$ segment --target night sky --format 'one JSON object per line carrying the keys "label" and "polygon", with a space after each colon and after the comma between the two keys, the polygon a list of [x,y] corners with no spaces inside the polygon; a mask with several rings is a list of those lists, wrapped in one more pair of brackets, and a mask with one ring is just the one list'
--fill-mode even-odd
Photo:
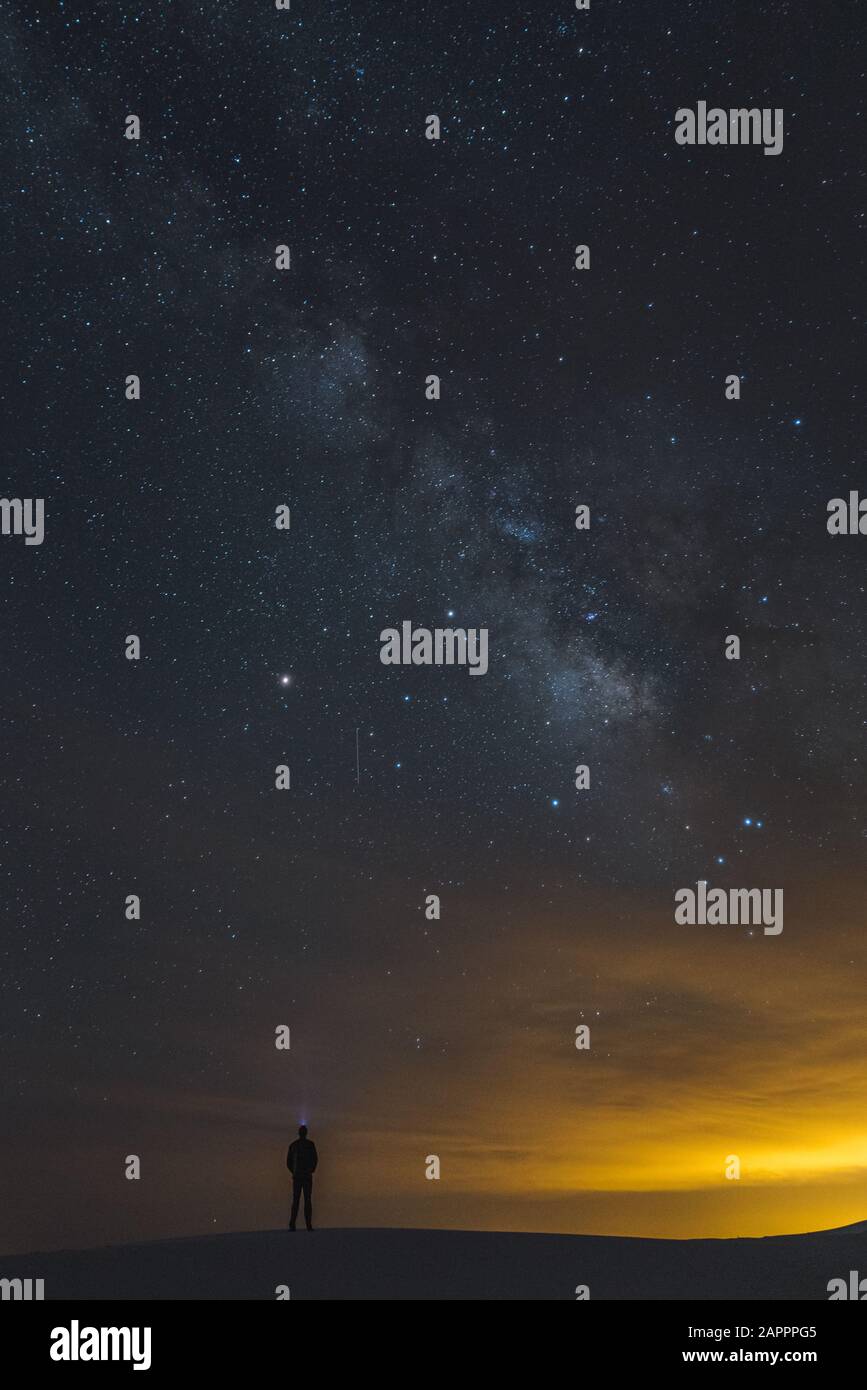
{"label": "night sky", "polygon": [[[17,1251],[286,1224],[286,1145],[303,1119],[320,1150],[316,1195],[319,1224],[470,1227],[641,1235],[749,1235],[813,1229],[867,1218],[865,537],[828,535],[827,502],[866,486],[863,439],[863,68],[854,3],[599,0],[515,6],[491,0],[274,6],[269,0],[134,4],[14,4],[2,20],[4,498],[45,498],[44,543],[3,535],[0,984],[3,1186],[0,1244]],[[784,888],[785,930],[675,924],[674,892],[703,878],[715,886]],[[379,633],[402,623],[488,628],[489,670],[382,665]],[[674,112],[699,103],[784,109],[785,148],[678,146]],[[741,636],[741,660],[725,660],[726,635]],[[141,140],[123,138],[128,114],[141,117]],[[126,920],[127,895],[141,895],[141,921]],[[741,400],[724,398],[730,373],[742,376]],[[590,766],[590,790],[575,790],[576,764]],[[141,376],[141,400],[124,398],[129,373]],[[576,245],[590,245],[590,269],[574,269]],[[128,1154],[141,1156],[141,1180],[124,1177]],[[141,660],[125,659],[127,635],[141,637]]]}

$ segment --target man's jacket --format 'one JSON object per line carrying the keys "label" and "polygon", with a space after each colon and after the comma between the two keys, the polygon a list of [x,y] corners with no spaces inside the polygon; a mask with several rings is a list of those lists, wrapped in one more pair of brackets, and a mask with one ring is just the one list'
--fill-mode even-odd
{"label": "man's jacket", "polygon": [[317,1150],[314,1143],[308,1139],[299,1137],[289,1147],[287,1158],[287,1167],[294,1178],[300,1178],[312,1175],[316,1168],[318,1160]]}

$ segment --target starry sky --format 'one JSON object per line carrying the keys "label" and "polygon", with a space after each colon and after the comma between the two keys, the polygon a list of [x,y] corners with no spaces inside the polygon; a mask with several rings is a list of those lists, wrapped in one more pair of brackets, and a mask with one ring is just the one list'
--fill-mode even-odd
{"label": "starry sky", "polygon": [[[45,543],[2,536],[2,899],[3,1249],[22,1250],[283,1225],[286,1219],[285,1144],[303,1119],[320,1148],[316,1211],[321,1224],[468,1227],[669,1236],[763,1234],[840,1224],[867,1216],[863,758],[867,725],[863,538],[827,535],[826,503],[863,485],[863,219],[857,194],[864,75],[853,3],[594,0],[588,13],[555,3],[293,3],[288,14],[261,0],[128,4],[13,5],[2,20],[5,496],[45,498]],[[785,931],[675,925],[673,892],[702,878],[724,887],[784,888]],[[489,672],[381,664],[379,632],[402,622],[489,629]],[[784,151],[677,146],[674,111],[698,103],[784,109]],[[124,399],[126,374],[141,375],[141,401]],[[141,1181],[124,1178],[125,1155],[141,1156]],[[128,113],[141,117],[141,140],[122,138]],[[575,764],[591,767],[591,789],[575,791]],[[142,660],[124,659],[126,635],[141,637]],[[742,399],[724,399],[728,374],[742,376]],[[129,893],[141,895],[141,921],[124,918]],[[579,243],[591,246],[590,270],[573,269]],[[741,661],[723,657],[730,633],[741,636]],[[287,764],[292,789],[275,791],[275,766]],[[440,1156],[441,1180],[425,1180],[426,1155]],[[441,117],[441,140],[424,139],[427,115]],[[590,1051],[574,1048],[578,1024],[591,1026]],[[291,247],[291,270],[274,268],[279,243]],[[274,528],[278,505],[291,506],[291,530]],[[576,505],[590,506],[590,530],[575,530]],[[441,895],[440,921],[424,916],[429,893]],[[291,1050],[274,1048],[277,1026],[291,1027]]]}

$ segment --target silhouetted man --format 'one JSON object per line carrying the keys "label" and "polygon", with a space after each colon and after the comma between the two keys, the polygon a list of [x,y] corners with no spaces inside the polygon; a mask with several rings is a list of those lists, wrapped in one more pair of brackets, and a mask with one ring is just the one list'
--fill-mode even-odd
{"label": "silhouetted man", "polygon": [[312,1231],[312,1192],[313,1176],[318,1160],[315,1144],[307,1138],[307,1126],[301,1125],[298,1132],[299,1137],[291,1143],[287,1156],[287,1167],[293,1177],[293,1196],[289,1229],[295,1231],[299,1205],[302,1193],[304,1197],[304,1213],[307,1229]]}

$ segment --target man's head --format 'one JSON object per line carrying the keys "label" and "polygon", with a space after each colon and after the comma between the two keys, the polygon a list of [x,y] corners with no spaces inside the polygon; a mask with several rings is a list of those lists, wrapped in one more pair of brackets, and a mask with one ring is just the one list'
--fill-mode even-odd
{"label": "man's head", "polygon": [[308,1131],[307,1126],[302,1124],[299,1128],[298,1133],[300,1138],[306,1138]]}

